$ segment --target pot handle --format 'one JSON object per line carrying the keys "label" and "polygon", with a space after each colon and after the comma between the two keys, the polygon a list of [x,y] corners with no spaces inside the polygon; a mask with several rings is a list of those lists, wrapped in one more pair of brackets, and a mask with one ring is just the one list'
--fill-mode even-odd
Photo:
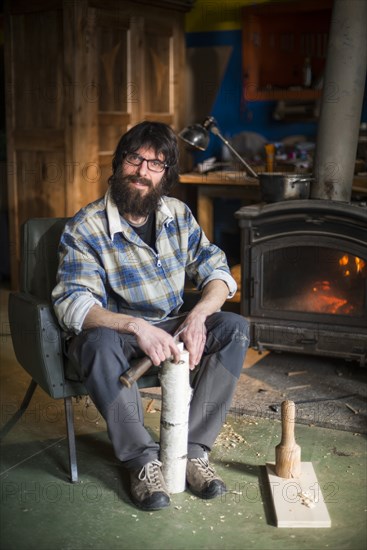
{"label": "pot handle", "polygon": [[315,179],[314,177],[303,177],[305,178],[300,178],[291,182],[291,186],[293,187],[294,185],[302,183],[307,183],[305,182],[311,181]]}

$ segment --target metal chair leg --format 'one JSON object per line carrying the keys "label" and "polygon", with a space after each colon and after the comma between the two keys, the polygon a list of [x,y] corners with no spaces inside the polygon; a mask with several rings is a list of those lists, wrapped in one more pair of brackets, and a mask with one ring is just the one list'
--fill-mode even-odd
{"label": "metal chair leg", "polygon": [[68,440],[69,462],[69,466],[71,482],[74,483],[78,482],[77,458],[76,455],[76,447],[74,425],[74,417],[73,410],[72,397],[65,397],[64,400],[66,421],[67,433]]}
{"label": "metal chair leg", "polygon": [[9,420],[4,426],[0,432],[0,439],[2,439],[12,428],[18,421],[22,416],[28,407],[33,395],[36,388],[38,384],[32,379],[29,385],[25,395],[21,404],[18,410]]}

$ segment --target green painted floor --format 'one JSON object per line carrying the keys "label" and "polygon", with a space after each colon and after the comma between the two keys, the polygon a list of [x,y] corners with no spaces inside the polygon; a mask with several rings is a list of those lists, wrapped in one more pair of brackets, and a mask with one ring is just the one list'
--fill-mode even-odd
{"label": "green painted floor", "polygon": [[[62,403],[51,400],[42,390],[37,389],[28,411],[1,443],[1,517],[0,550],[65,549],[81,550],[88,549],[279,549],[365,549],[367,537],[366,466],[366,435],[300,424],[296,428],[296,439],[302,450],[302,461],[312,461],[332,522],[332,528],[285,529],[275,528],[269,491],[264,470],[265,462],[274,460],[274,448],[280,437],[279,420],[229,415],[212,453],[212,461],[228,485],[229,493],[215,500],[203,501],[186,492],[172,496],[171,507],[160,512],[148,513],[137,510],[129,501],[127,477],[112,452],[103,421],[94,407],[84,399],[75,403],[78,461],[80,482],[74,485],[68,482],[67,467],[67,447]],[[16,364],[5,317],[3,313],[1,343],[1,426],[5,423],[20,403],[29,382],[29,376]],[[159,438],[160,400],[144,398],[144,404],[153,412],[146,412],[146,424],[155,437]]]}

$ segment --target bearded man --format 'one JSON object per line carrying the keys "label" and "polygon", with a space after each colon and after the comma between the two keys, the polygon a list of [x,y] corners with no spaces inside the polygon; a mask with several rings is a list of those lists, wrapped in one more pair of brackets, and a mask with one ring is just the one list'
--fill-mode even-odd
{"label": "bearded man", "polygon": [[[76,368],[94,403],[106,421],[109,436],[116,456],[130,473],[132,501],[143,510],[158,510],[170,505],[170,497],[162,475],[158,444],[145,428],[140,394],[136,383],[129,389],[119,382],[120,375],[129,369],[131,360],[147,355],[156,367],[168,358],[179,360],[180,353],[174,338],[175,333],[184,328],[180,336],[189,353],[193,393],[190,406],[187,466],[187,486],[193,493],[205,499],[213,498],[225,492],[227,487],[209,463],[208,455],[225,420],[242,367],[248,345],[248,324],[241,315],[219,311],[225,301],[235,293],[236,287],[223,252],[206,238],[187,205],[168,195],[178,178],[178,148],[175,134],[167,124],[145,121],[132,128],[121,137],[114,156],[109,186],[105,196],[81,209],[66,225],[60,242],[57,284],[52,295],[54,307],[58,320],[66,335],[66,353]],[[189,278],[201,292],[200,299],[190,312],[182,313],[185,277]]]}

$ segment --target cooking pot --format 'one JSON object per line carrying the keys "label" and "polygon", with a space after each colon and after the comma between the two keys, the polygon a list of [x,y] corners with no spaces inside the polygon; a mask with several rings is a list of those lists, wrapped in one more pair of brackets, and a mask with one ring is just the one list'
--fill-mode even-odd
{"label": "cooking pot", "polygon": [[261,197],[264,202],[274,202],[298,199],[305,199],[309,198],[310,192],[310,184],[313,178],[311,175],[275,172],[258,173],[259,184]]}
{"label": "cooking pot", "polygon": [[[310,175],[306,174],[302,174],[275,172],[268,172],[256,173],[253,169],[237,152],[229,143],[229,142],[222,137],[224,142],[243,164],[246,168],[248,173],[253,177],[259,180],[260,195],[264,202],[274,202],[299,199],[308,199],[310,195],[310,183],[314,178]],[[217,131],[215,133],[220,136]]]}

